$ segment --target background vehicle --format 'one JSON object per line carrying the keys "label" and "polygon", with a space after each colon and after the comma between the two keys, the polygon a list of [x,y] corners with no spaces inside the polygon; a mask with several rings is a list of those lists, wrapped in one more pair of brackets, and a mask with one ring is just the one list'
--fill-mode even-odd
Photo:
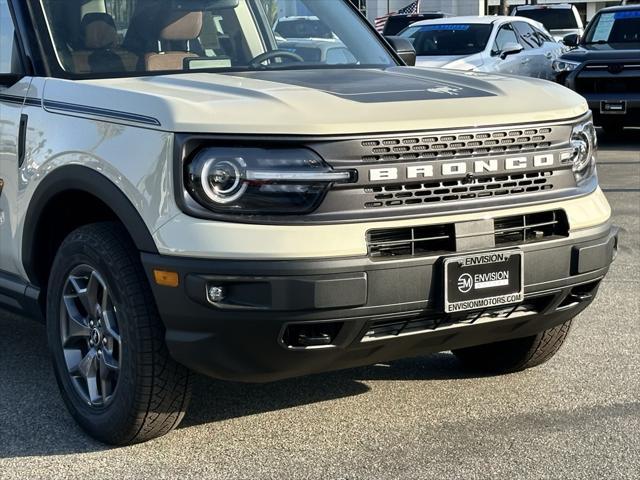
{"label": "background vehicle", "polygon": [[500,17],[457,17],[419,22],[405,29],[399,36],[412,42],[416,50],[418,66],[447,68],[471,71],[491,72],[527,76],[553,80],[555,76],[552,66],[553,61],[561,55],[562,48],[539,23],[525,18],[504,16]]}
{"label": "background vehicle", "polygon": [[322,22],[317,17],[311,16],[294,16],[280,18],[275,24],[273,28],[275,33],[287,39],[302,39],[307,38],[330,39],[334,38],[332,31]]}
{"label": "background vehicle", "polygon": [[582,35],[584,30],[584,24],[577,9],[574,5],[566,4],[547,4],[543,5],[519,5],[514,7],[511,12],[511,15],[529,18],[541,23],[553,36],[557,41],[561,41],[566,35],[573,34]]}
{"label": "background vehicle", "polygon": [[583,39],[573,35],[566,37],[565,43],[577,47],[566,53],[554,63],[554,68],[557,73],[557,81],[585,96],[593,113],[595,123],[602,126],[607,132],[616,133],[626,126],[640,126],[640,4],[620,7],[612,7],[601,10],[588,25]]}
{"label": "background vehicle", "polygon": [[332,39],[319,39],[315,38],[309,39],[298,39],[278,41],[280,49],[294,53],[302,57],[305,61],[310,63],[315,62],[330,65],[350,64],[352,65],[357,61],[349,50],[342,42]]}
{"label": "background vehicle", "polygon": [[425,20],[445,18],[452,15],[442,12],[422,12],[424,13],[408,14],[395,14],[388,17],[381,33],[385,36],[392,36],[397,34],[409,26],[417,22]]}

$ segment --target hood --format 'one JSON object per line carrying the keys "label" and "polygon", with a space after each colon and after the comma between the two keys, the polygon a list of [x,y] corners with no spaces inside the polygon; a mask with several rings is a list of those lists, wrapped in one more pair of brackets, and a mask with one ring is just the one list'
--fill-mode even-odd
{"label": "hood", "polygon": [[602,44],[594,44],[582,45],[564,54],[562,59],[580,62],[591,61],[626,60],[632,60],[636,62],[640,62],[640,43],[606,43]]}
{"label": "hood", "polygon": [[176,132],[235,134],[333,135],[452,128],[555,120],[576,117],[588,111],[585,99],[553,82],[476,73],[400,67],[385,70],[344,69],[260,71],[228,74],[196,73],[130,78],[75,81],[50,79],[44,84],[44,105],[63,105],[83,104],[86,115],[99,117],[101,110],[119,114],[125,124],[127,115],[135,115],[157,120],[157,125],[147,127]]}

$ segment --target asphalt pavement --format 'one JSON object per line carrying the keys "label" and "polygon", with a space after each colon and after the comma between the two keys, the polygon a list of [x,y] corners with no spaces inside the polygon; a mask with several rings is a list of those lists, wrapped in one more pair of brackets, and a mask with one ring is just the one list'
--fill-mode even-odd
{"label": "asphalt pavement", "polygon": [[580,318],[561,352],[546,365],[521,373],[497,377],[472,377],[462,371],[450,353],[445,353],[265,385],[241,385],[197,378],[192,405],[181,427],[167,437],[128,448],[108,448],[88,438],[73,422],[60,399],[49,362],[43,325],[0,312],[0,479],[114,478],[141,479],[209,478],[284,479],[311,478],[350,479],[503,478],[640,479],[640,130],[627,132],[623,139],[602,139],[599,171],[601,182],[613,206],[615,223],[622,227],[621,251],[594,304]]}

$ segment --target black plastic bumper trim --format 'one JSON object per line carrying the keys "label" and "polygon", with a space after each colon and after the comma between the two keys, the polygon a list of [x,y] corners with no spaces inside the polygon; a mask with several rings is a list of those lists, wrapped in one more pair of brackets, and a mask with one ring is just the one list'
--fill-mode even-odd
{"label": "black plastic bumper trim", "polygon": [[[594,299],[573,290],[579,285],[590,285],[595,294],[599,282],[606,274],[614,254],[609,245],[617,240],[618,229],[605,225],[572,233],[569,238],[521,246],[525,260],[525,299],[548,296],[548,304],[538,313],[517,318],[460,325],[404,337],[361,343],[362,335],[372,322],[440,314],[441,308],[441,256],[377,262],[365,257],[333,259],[274,261],[202,260],[141,254],[163,320],[167,329],[167,345],[175,359],[197,371],[214,377],[242,381],[269,381],[316,372],[360,365],[434,351],[446,350],[534,334],[572,318]],[[339,330],[328,345],[288,345],[284,338],[287,326],[321,325],[335,332],[335,324],[340,324]],[[206,299],[206,286],[209,281],[228,282],[238,289],[231,297],[244,299],[231,307],[211,305]],[[155,267],[179,272],[181,288],[161,287],[153,284],[152,272]],[[313,338],[324,337],[323,328],[309,329]],[[577,274],[572,270],[576,265],[593,270]],[[332,278],[336,283],[322,294],[325,285],[332,285]],[[295,337],[299,340],[301,330],[297,328]]]}

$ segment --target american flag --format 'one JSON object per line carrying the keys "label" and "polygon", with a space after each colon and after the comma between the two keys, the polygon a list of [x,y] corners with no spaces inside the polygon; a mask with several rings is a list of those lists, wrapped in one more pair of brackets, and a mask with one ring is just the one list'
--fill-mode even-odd
{"label": "american flag", "polygon": [[393,15],[400,14],[415,14],[419,13],[420,7],[420,0],[417,0],[403,8],[400,9],[396,12],[390,12],[383,16],[375,18],[375,27],[378,32],[382,33],[385,25],[389,17]]}

